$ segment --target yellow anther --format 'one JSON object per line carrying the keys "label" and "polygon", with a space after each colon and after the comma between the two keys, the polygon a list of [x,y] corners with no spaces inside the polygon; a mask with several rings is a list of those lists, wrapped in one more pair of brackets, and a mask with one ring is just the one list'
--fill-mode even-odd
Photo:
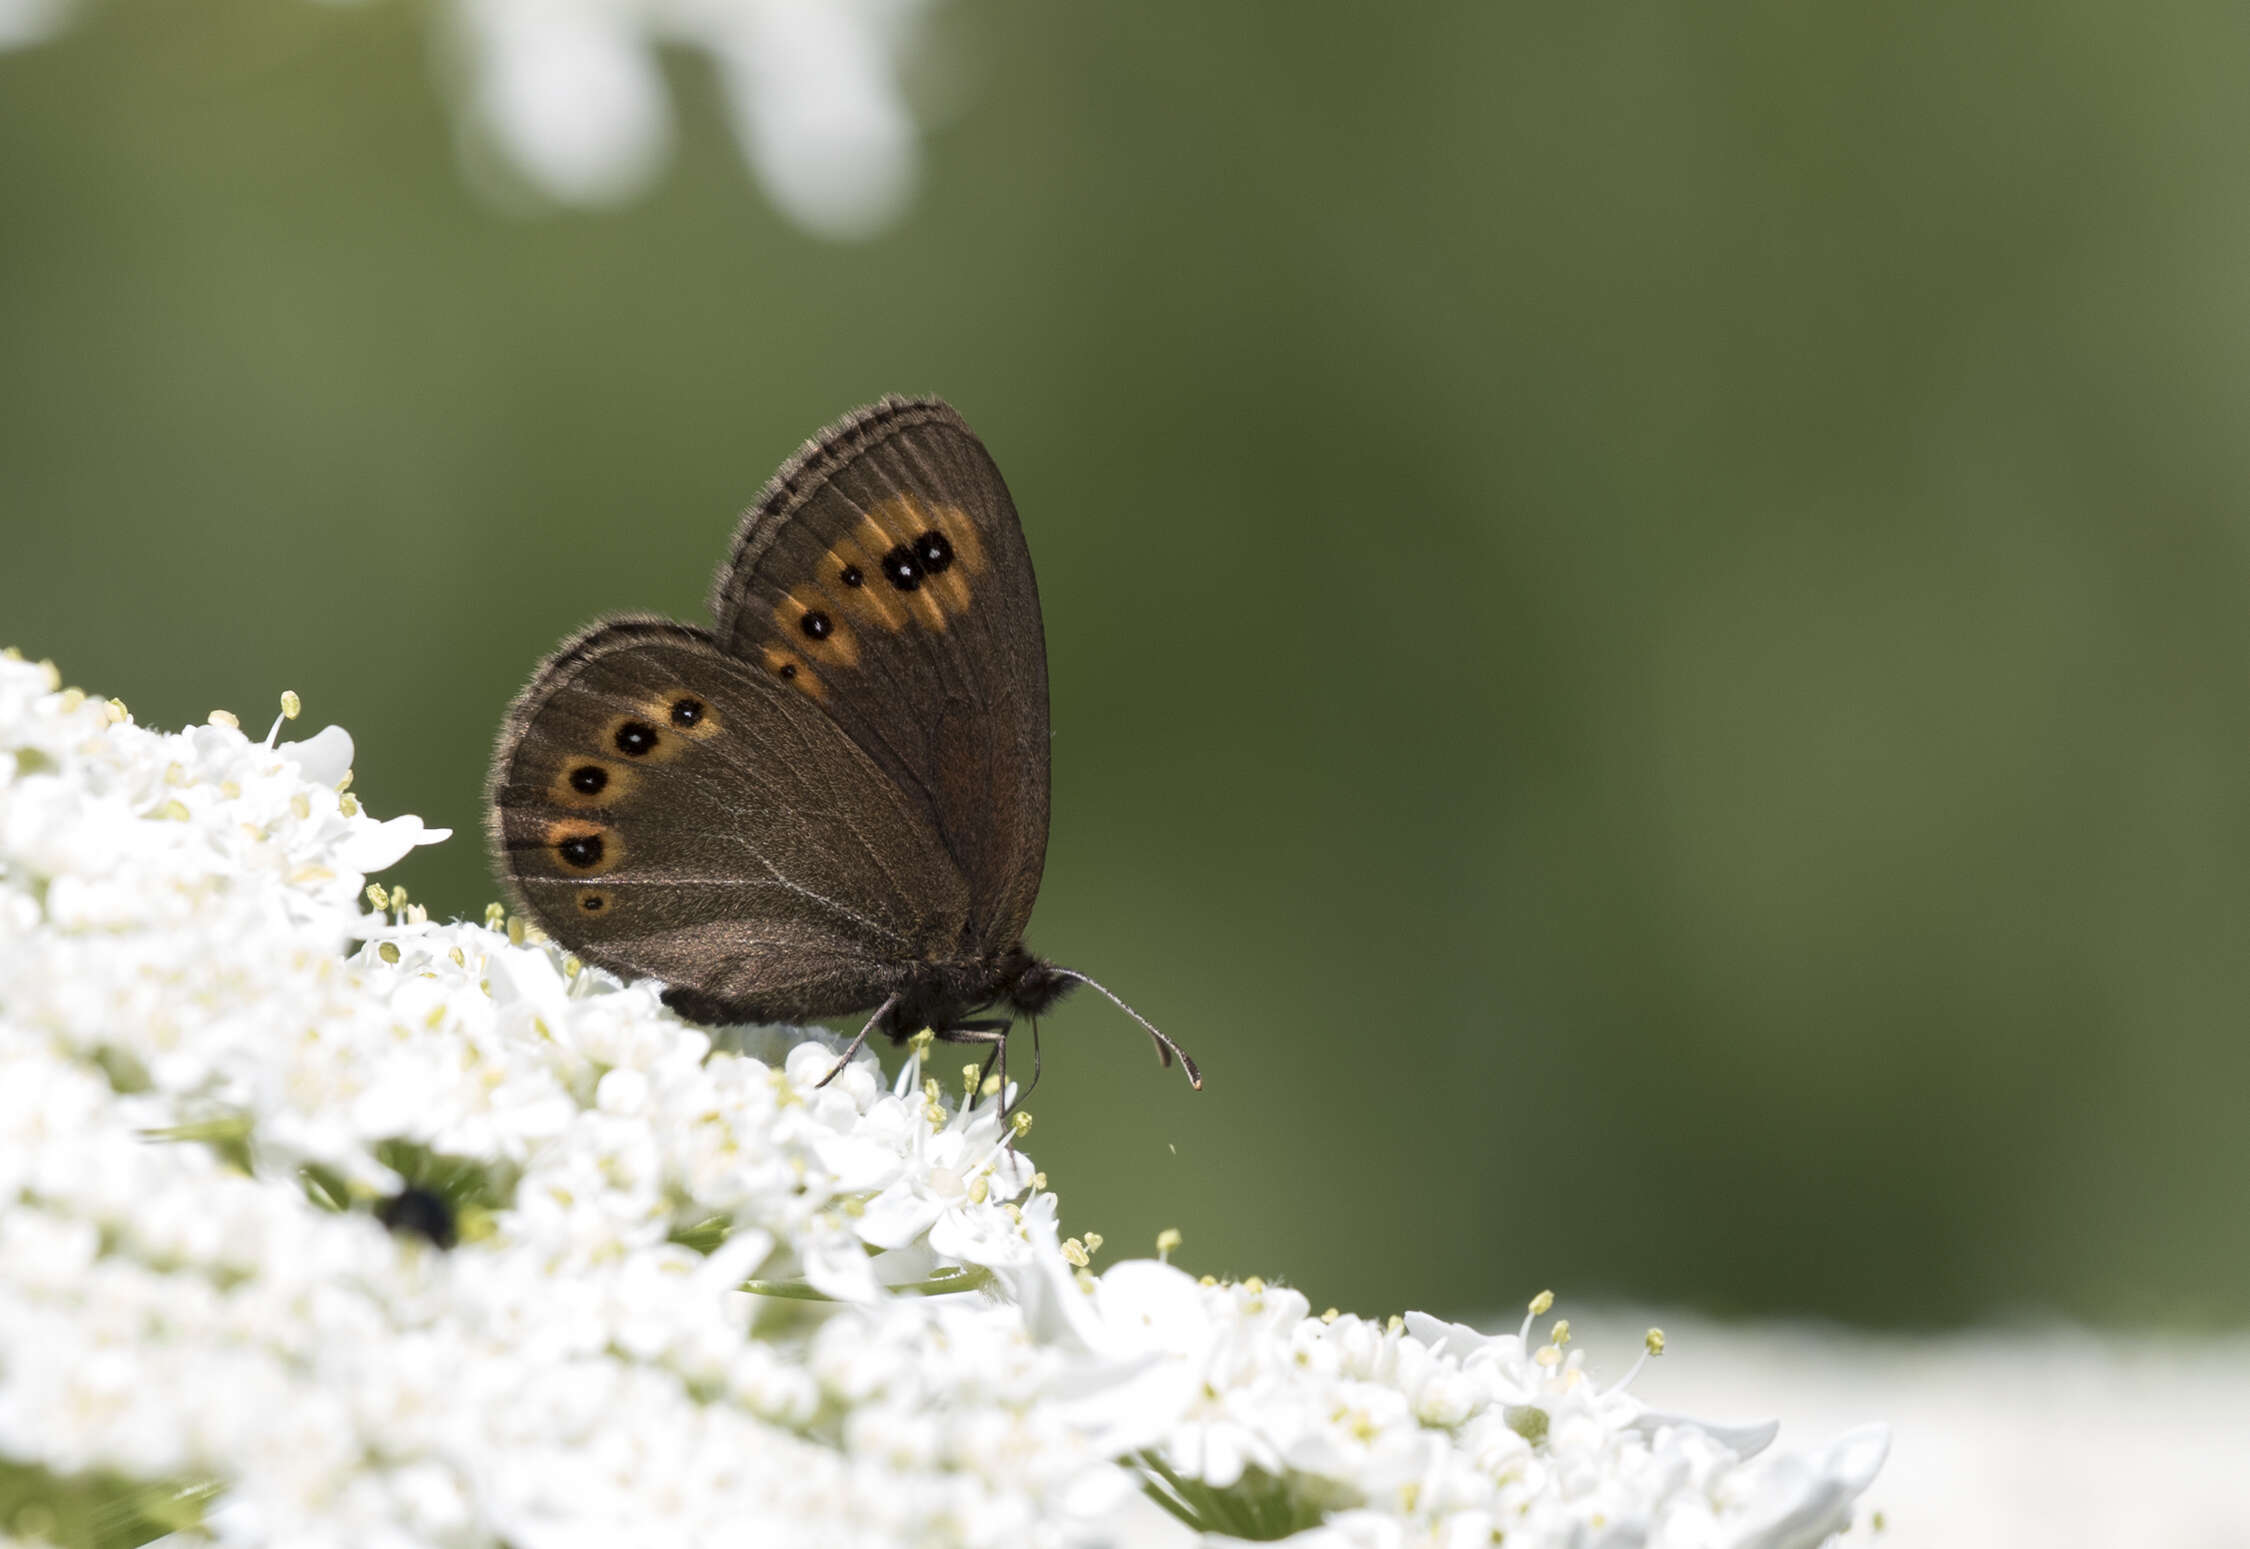
{"label": "yellow anther", "polygon": [[1077,1268],[1085,1268],[1090,1262],[1090,1256],[1084,1244],[1076,1236],[1063,1241],[1061,1250],[1067,1262]]}
{"label": "yellow anther", "polygon": [[980,1066],[974,1063],[963,1066],[964,1094],[973,1094],[978,1090]]}
{"label": "yellow anther", "polygon": [[404,884],[392,886],[391,893],[391,905],[394,910],[403,910],[408,902],[408,892]]}
{"label": "yellow anther", "polygon": [[576,980],[584,970],[584,963],[574,955],[566,955],[563,960],[562,969],[566,980]]}
{"label": "yellow anther", "polygon": [[1031,1188],[1035,1191],[1045,1190],[1048,1185],[1047,1175],[1042,1171],[1035,1171],[1031,1180]]}
{"label": "yellow anther", "polygon": [[507,922],[507,935],[511,944],[521,946],[526,942],[526,923],[520,916],[509,916]]}
{"label": "yellow anther", "polygon": [[980,1089],[983,1096],[988,1098],[996,1096],[1000,1093],[1002,1085],[999,1075],[995,1073],[984,1080]]}
{"label": "yellow anther", "polygon": [[1402,1333],[1405,1326],[1402,1316],[1394,1314],[1386,1321],[1386,1332],[1394,1335]]}
{"label": "yellow anther", "polygon": [[1028,1111],[1018,1110],[1009,1116],[1009,1122],[1015,1134],[1019,1139],[1027,1134],[1033,1123],[1033,1117]]}
{"label": "yellow anther", "polygon": [[1253,1295],[1262,1294],[1265,1289],[1265,1284],[1260,1276],[1252,1275],[1242,1281],[1243,1288]]}
{"label": "yellow anther", "polygon": [[280,697],[280,707],[282,716],[290,721],[299,717],[303,705],[298,695],[293,691],[285,690]]}
{"label": "yellow anther", "polygon": [[1083,1235],[1088,1252],[1098,1252],[1102,1245],[1104,1240],[1100,1233],[1088,1232]]}
{"label": "yellow anther", "polygon": [[926,1102],[934,1106],[938,1104],[942,1090],[934,1077],[925,1079],[922,1089]]}
{"label": "yellow anther", "polygon": [[375,882],[370,882],[365,889],[365,895],[372,907],[380,912],[389,908],[389,896],[383,885]]}
{"label": "yellow anther", "polygon": [[1543,1316],[1554,1306],[1554,1293],[1550,1290],[1544,1290],[1534,1297],[1529,1304],[1529,1311],[1534,1317]]}
{"label": "yellow anther", "polygon": [[114,697],[106,701],[105,712],[109,724],[119,724],[129,719],[130,713],[127,706],[121,699]]}
{"label": "yellow anther", "polygon": [[1210,1274],[1205,1274],[1199,1278],[1198,1285],[1208,1288],[1217,1286],[1216,1277]]}
{"label": "yellow anther", "polygon": [[239,730],[239,718],[231,712],[221,709],[215,709],[207,716],[207,724]]}
{"label": "yellow anther", "polygon": [[1325,1309],[1320,1315],[1320,1319],[1324,1324],[1333,1325],[1341,1315],[1338,1308],[1332,1306]]}
{"label": "yellow anther", "polygon": [[394,964],[400,961],[400,950],[394,942],[385,941],[378,945],[378,955],[385,963]]}
{"label": "yellow anther", "polygon": [[311,805],[307,796],[300,792],[293,795],[290,800],[290,808],[294,817],[301,821],[308,820],[311,815]]}
{"label": "yellow anther", "polygon": [[1551,1370],[1560,1364],[1562,1358],[1560,1350],[1556,1346],[1549,1345],[1539,1348],[1534,1357],[1535,1362],[1540,1366]]}
{"label": "yellow anther", "polygon": [[1089,1272],[1079,1269],[1075,1278],[1082,1291],[1090,1295],[1096,1291],[1096,1280]]}
{"label": "yellow anther", "polygon": [[183,787],[190,782],[183,766],[176,761],[168,764],[163,777],[166,785],[174,788]]}
{"label": "yellow anther", "polygon": [[1647,1354],[1653,1357],[1663,1355],[1665,1347],[1665,1337],[1661,1329],[1653,1327],[1648,1329],[1644,1337],[1644,1347]]}
{"label": "yellow anther", "polygon": [[336,790],[341,793],[349,789],[354,777],[354,771],[348,769],[336,784]]}
{"label": "yellow anther", "polygon": [[72,687],[62,691],[58,708],[65,714],[73,714],[85,704],[87,696],[81,688]]}
{"label": "yellow anther", "polygon": [[969,1198],[973,1204],[984,1204],[989,1196],[989,1175],[980,1174],[970,1181],[966,1191]]}
{"label": "yellow anther", "polygon": [[933,1030],[925,1028],[908,1037],[907,1045],[915,1056],[926,1056],[935,1042],[935,1034]]}
{"label": "yellow anther", "polygon": [[858,1219],[864,1216],[866,1208],[866,1201],[855,1197],[845,1199],[839,1207],[842,1214],[849,1219]]}
{"label": "yellow anther", "polygon": [[1550,1337],[1551,1343],[1556,1346],[1566,1345],[1570,1340],[1571,1336],[1569,1319],[1559,1319],[1552,1327]]}
{"label": "yellow anther", "polygon": [[189,809],[177,799],[169,799],[156,809],[155,815],[159,818],[176,821],[186,821],[190,816]]}
{"label": "yellow anther", "polygon": [[1156,1249],[1161,1262],[1168,1262],[1169,1254],[1180,1247],[1183,1239],[1179,1230],[1175,1228],[1167,1228],[1160,1231],[1156,1238]]}
{"label": "yellow anther", "polygon": [[924,1118],[934,1130],[943,1130],[947,1120],[946,1112],[939,1103],[933,1101],[926,1104],[924,1111]]}
{"label": "yellow anther", "polygon": [[451,960],[457,967],[466,967],[465,952],[458,946],[454,946],[449,954]]}
{"label": "yellow anther", "polygon": [[360,814],[360,807],[355,796],[348,793],[342,793],[339,797],[339,808],[343,815],[350,817],[354,817]]}
{"label": "yellow anther", "polygon": [[1022,1222],[1022,1212],[1020,1207],[1011,1202],[1004,1202],[1002,1208],[1008,1215],[1013,1223],[1020,1226]]}

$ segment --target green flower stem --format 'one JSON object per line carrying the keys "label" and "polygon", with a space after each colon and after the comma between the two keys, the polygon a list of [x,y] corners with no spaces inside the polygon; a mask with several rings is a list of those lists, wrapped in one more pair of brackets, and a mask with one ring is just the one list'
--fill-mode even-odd
{"label": "green flower stem", "polygon": [[[899,1283],[887,1288],[900,1294],[921,1295],[950,1294],[980,1289],[992,1282],[992,1271],[982,1266],[968,1266],[940,1271],[922,1280]],[[791,1300],[828,1302],[836,1299],[801,1281],[761,1280],[753,1279],[741,1283],[739,1289],[751,1294]]]}

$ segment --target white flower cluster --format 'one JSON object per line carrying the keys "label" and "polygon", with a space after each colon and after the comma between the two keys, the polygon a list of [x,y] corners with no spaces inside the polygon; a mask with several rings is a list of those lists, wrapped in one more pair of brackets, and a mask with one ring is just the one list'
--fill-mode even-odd
{"label": "white flower cluster", "polygon": [[[672,113],[659,50],[668,46],[702,53],[717,75],[742,154],[769,197],[792,221],[819,235],[844,239],[871,235],[902,213],[915,183],[919,142],[900,79],[930,0],[449,0],[440,20],[466,163],[477,184],[503,196],[516,181],[561,204],[599,206],[635,197],[651,183],[672,149]],[[0,0],[0,50],[44,41],[68,23],[79,0]]]}
{"label": "white flower cluster", "polygon": [[967,1105],[925,1070],[923,1040],[887,1089],[865,1057],[824,1088],[832,1045],[791,1034],[756,1059],[759,1032],[707,1033],[505,921],[442,925],[363,875],[444,834],[367,816],[349,790],[350,739],[333,727],[302,743],[250,740],[227,717],[174,735],[139,728],[122,706],[61,688],[52,667],[1,659],[0,680],[0,1530],[72,1545],[190,1532],[227,1543],[310,1545],[1063,1545],[1193,1543],[1197,1531],[1325,1544],[1811,1546],[1844,1528],[1885,1447],[1870,1431],[1815,1457],[1758,1455],[1769,1437],[1660,1415],[1585,1376],[1564,1324],[1492,1337],[1425,1319],[1314,1318],[1293,1290],[1203,1282],[1153,1260],[1087,1270],[1096,1239],[1060,1241],[1055,1202],[990,1100]]}

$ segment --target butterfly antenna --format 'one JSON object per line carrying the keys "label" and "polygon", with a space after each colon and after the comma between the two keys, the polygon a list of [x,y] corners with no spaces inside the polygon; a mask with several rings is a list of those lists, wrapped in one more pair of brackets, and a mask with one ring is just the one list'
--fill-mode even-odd
{"label": "butterfly antenna", "polygon": [[1203,1083],[1199,1068],[1187,1053],[1112,991],[1090,977],[1076,970],[1055,966],[1053,972],[1087,985],[1108,999],[1143,1028],[1157,1044],[1161,1064],[1169,1066],[1176,1056],[1194,1090],[1201,1090]]}
{"label": "butterfly antenna", "polygon": [[900,999],[900,993],[894,992],[870,1018],[831,1068],[815,1085],[815,1090],[824,1088],[840,1074],[864,1045],[869,1035],[886,1014],[890,1012]]}

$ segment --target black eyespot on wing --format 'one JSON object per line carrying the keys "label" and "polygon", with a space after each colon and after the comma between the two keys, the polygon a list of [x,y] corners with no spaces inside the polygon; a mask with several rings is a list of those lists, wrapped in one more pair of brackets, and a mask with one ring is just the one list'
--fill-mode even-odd
{"label": "black eyespot on wing", "polygon": [[603,894],[596,892],[588,892],[581,895],[579,902],[581,910],[588,913],[598,913],[606,907],[606,899]]}
{"label": "black eyespot on wing", "polygon": [[776,670],[778,676],[785,680],[793,680],[797,675],[798,670],[794,662],[784,662]]}
{"label": "black eyespot on wing", "polygon": [[923,568],[914,551],[903,543],[894,547],[885,554],[881,562],[884,575],[893,587],[901,591],[915,590],[923,579]]}
{"label": "black eyespot on wing", "polygon": [[630,756],[642,756],[650,752],[657,746],[659,738],[656,729],[645,722],[637,720],[628,720],[619,726],[615,734],[615,744],[620,751]]}
{"label": "black eyespot on wing", "polygon": [[943,533],[933,529],[922,534],[914,546],[914,554],[926,573],[933,575],[940,574],[952,564],[955,555],[951,543]]}
{"label": "black eyespot on wing", "polygon": [[673,703],[670,709],[670,718],[673,724],[684,729],[694,727],[702,721],[705,713],[705,706],[696,699],[684,697]]}
{"label": "black eyespot on wing", "polygon": [[832,633],[833,622],[825,612],[814,610],[806,613],[800,620],[800,628],[805,635],[814,640],[824,640]]}
{"label": "black eyespot on wing", "polygon": [[585,795],[596,795],[606,788],[609,781],[608,772],[599,765],[587,764],[576,768],[569,774],[569,783],[573,790]]}
{"label": "black eyespot on wing", "polygon": [[856,564],[846,563],[840,574],[840,579],[845,586],[851,588],[858,588],[864,585],[864,575]]}
{"label": "black eyespot on wing", "polygon": [[582,869],[594,867],[600,863],[605,849],[599,834],[579,834],[563,840],[555,847],[566,863]]}

